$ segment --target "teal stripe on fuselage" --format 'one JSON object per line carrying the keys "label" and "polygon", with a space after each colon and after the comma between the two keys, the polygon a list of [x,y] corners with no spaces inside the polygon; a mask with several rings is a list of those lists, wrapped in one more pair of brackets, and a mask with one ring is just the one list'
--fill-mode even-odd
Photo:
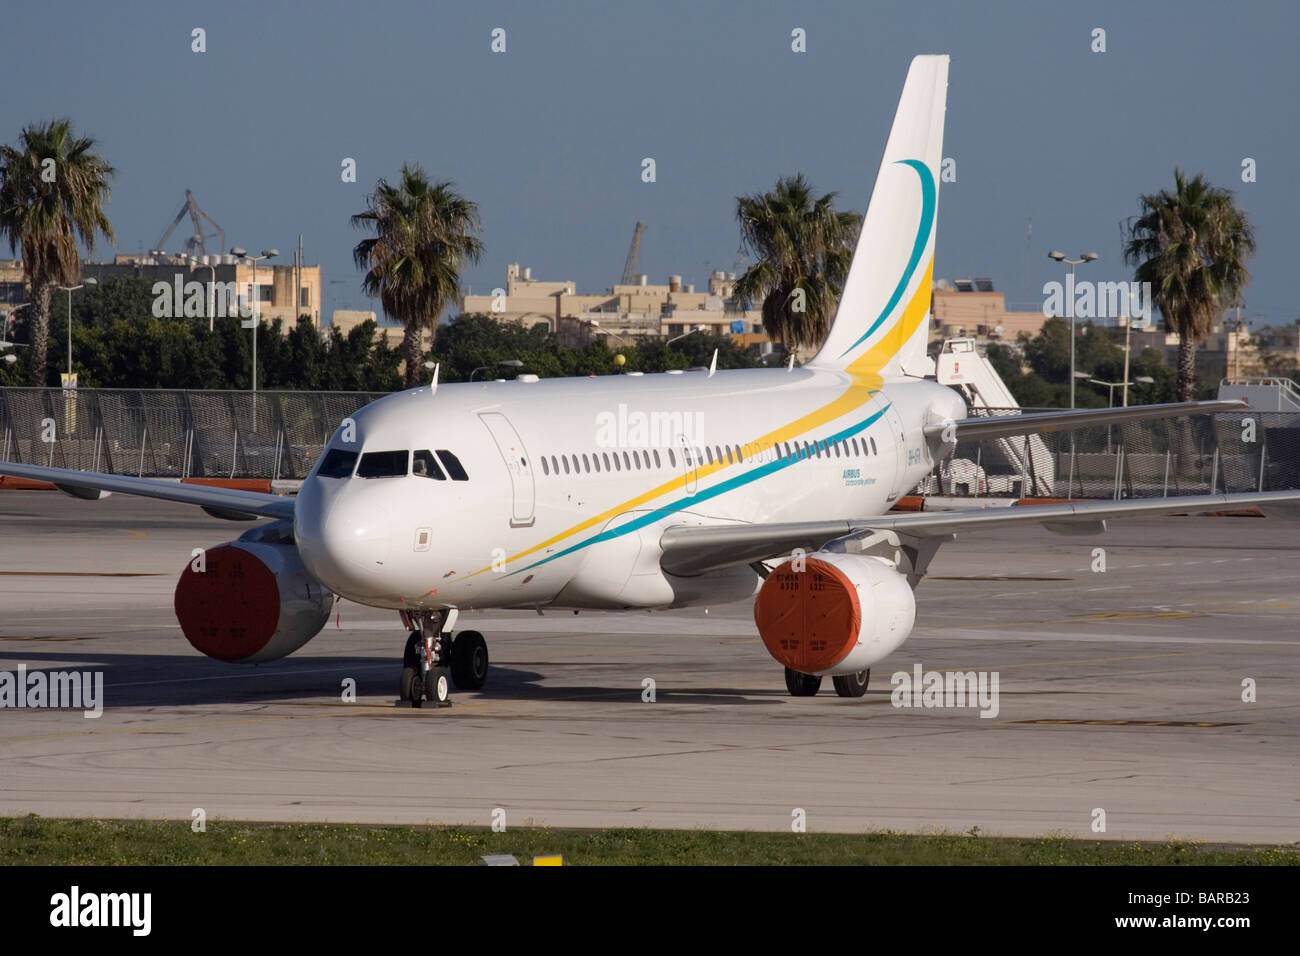
{"label": "teal stripe on fuselage", "polygon": [[[642,528],[674,513],[715,497],[805,460],[801,450],[800,454],[765,464],[745,474],[729,479],[696,494],[656,509],[615,528],[603,531],[586,540],[515,571],[511,575],[527,571],[602,541],[609,540]],[[838,441],[854,436],[879,420],[889,406],[886,406],[862,422],[818,441]]]}

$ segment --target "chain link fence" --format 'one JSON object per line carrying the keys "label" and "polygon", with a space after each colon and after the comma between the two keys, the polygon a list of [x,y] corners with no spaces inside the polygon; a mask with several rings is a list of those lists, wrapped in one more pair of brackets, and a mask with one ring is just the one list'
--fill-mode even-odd
{"label": "chain link fence", "polygon": [[[181,478],[300,479],[306,477],[338,423],[385,393],[278,391],[233,391],[0,388],[0,460],[130,475]],[[922,494],[958,496],[1125,498],[1300,488],[1300,414],[1251,412],[1146,421],[990,441],[959,443],[953,456],[941,464],[917,490]],[[1012,414],[1018,409],[992,409],[989,414]]]}
{"label": "chain link fence", "polygon": [[[1300,414],[1252,411],[1143,421],[987,441],[959,443],[952,457],[938,466],[917,491],[922,494],[965,496],[1091,498],[1138,498],[1180,495],[1300,489]],[[1022,409],[989,409],[989,415],[1017,414]]]}
{"label": "chain link fence", "polygon": [[305,478],[340,421],[386,393],[277,391],[235,391],[0,388],[0,460],[127,475],[181,478],[255,478],[276,480]]}

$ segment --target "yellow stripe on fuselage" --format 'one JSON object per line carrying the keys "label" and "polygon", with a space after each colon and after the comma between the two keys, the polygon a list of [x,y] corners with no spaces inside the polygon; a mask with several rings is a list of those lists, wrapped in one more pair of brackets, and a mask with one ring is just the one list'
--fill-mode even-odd
{"label": "yellow stripe on fuselage", "polygon": [[[866,403],[884,385],[880,372],[917,330],[929,310],[933,262],[932,258],[921,282],[900,318],[878,343],[845,368],[852,380],[845,392],[828,404],[742,446],[743,457],[750,459],[774,444],[794,439],[806,432],[848,414]],[[530,556],[569,537],[594,527],[616,516],[686,486],[687,476],[683,474],[617,505],[505,559],[505,564]],[[700,465],[694,469],[697,479],[707,477],[733,465],[721,461],[708,465]],[[493,564],[464,576],[463,580],[493,569]]]}

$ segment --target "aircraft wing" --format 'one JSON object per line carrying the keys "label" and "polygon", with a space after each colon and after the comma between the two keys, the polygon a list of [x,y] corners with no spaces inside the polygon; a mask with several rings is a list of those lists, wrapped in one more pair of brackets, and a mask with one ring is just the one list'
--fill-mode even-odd
{"label": "aircraft wing", "polygon": [[1185,514],[1256,508],[1269,515],[1300,519],[1300,490],[1257,493],[1202,495],[1116,501],[1095,501],[995,507],[944,512],[894,513],[858,519],[787,523],[690,526],[669,526],[660,537],[662,570],[679,575],[691,575],[788,555],[797,547],[812,552],[837,539],[870,531],[892,531],[912,539],[942,538],[961,532],[1037,523],[1063,534],[1091,534],[1105,530],[1106,519],[1148,515]]}
{"label": "aircraft wing", "polygon": [[931,423],[924,427],[926,437],[941,437],[946,441],[963,441],[993,439],[1025,434],[1072,430],[1097,425],[1119,424],[1139,420],[1232,412],[1250,413],[1254,411],[1248,403],[1240,400],[1205,400],[1201,401],[1115,408],[1065,410],[1000,416],[974,417],[948,422]]}
{"label": "aircraft wing", "polygon": [[251,520],[259,516],[292,520],[294,509],[294,499],[268,494],[156,479],[116,475],[0,461],[0,475],[50,482],[74,497],[97,499],[114,492],[150,497],[199,506],[213,516],[234,520]]}

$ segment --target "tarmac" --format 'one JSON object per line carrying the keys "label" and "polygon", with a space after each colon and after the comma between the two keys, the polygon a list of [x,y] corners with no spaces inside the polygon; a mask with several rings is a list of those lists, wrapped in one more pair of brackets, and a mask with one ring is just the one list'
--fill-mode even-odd
{"label": "tarmac", "polygon": [[[452,708],[409,709],[395,703],[404,632],[395,614],[343,602],[322,634],[289,658],[255,667],[210,661],[189,646],[172,616],[172,591],[192,549],[231,540],[247,528],[181,505],[117,496],[93,503],[50,492],[6,491],[0,498],[0,669],[102,671],[106,707],[97,720],[74,710],[0,708],[0,815],[189,819],[196,807],[212,819],[489,824],[500,807],[508,825],[788,830],[802,809],[808,831],[933,831],[1286,844],[1300,840],[1300,630],[1297,626],[1300,526],[1270,519],[1165,517],[1113,523],[1105,536],[1065,538],[1037,528],[969,534],[942,548],[918,592],[917,630],[895,654],[875,668],[866,698],[840,699],[826,680],[817,698],[788,697],[779,666],[763,651],[748,603],[661,613],[484,612],[463,614],[459,626],[484,633],[493,665],[483,692],[454,694]],[[1000,679],[996,717],[971,707],[895,707],[890,675],[923,671],[983,671]],[[356,702],[343,700],[347,680],[356,681]]]}

